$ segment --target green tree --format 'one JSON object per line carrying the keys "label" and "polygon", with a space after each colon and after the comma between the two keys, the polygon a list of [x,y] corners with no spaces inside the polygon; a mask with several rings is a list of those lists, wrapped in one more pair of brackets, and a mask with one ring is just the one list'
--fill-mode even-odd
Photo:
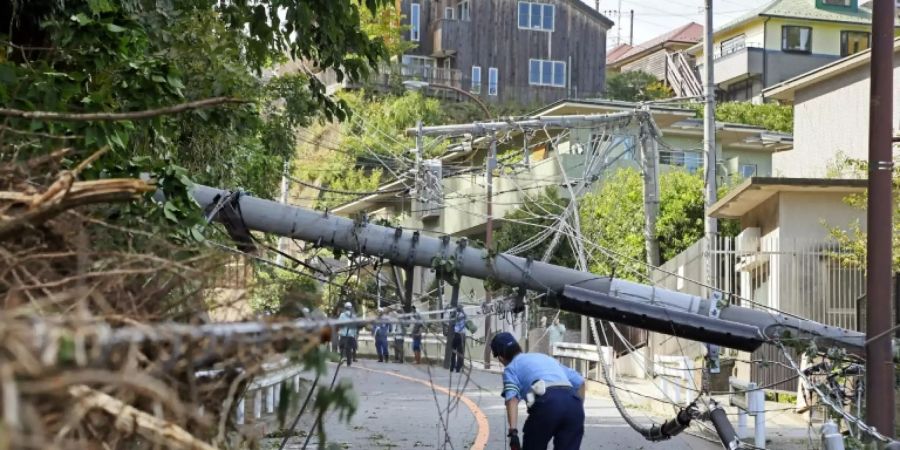
{"label": "green tree", "polygon": [[671,89],[651,74],[640,70],[612,74],[607,78],[606,95],[609,99],[635,102],[655,100],[670,98],[674,95]]}
{"label": "green tree", "polygon": [[335,70],[340,77],[365,78],[371,67],[388,55],[382,37],[369,37],[360,27],[361,11],[373,13],[384,0],[367,0],[364,4],[326,0],[277,0],[265,6],[255,2],[177,1],[159,3],[144,0],[59,2],[45,1],[17,2],[6,17],[11,25],[0,32],[0,104],[12,109],[78,113],[145,110],[206,98],[223,98],[233,106],[189,111],[178,115],[158,115],[145,120],[123,121],[77,120],[45,120],[7,114],[4,127],[18,132],[4,135],[2,155],[23,160],[59,148],[60,139],[33,139],[40,136],[66,136],[65,143],[76,149],[73,161],[100,147],[109,146],[112,150],[84,176],[88,178],[159,170],[168,164],[186,168],[190,178],[203,182],[243,188],[270,197],[277,187],[281,164],[294,151],[293,130],[321,114],[328,118],[346,118],[347,106],[326,96],[322,83],[303,74],[261,77],[271,66],[289,57],[314,61],[320,67]]}
{"label": "green tree", "polygon": [[[426,124],[443,123],[442,104],[436,99],[428,98],[417,92],[404,92],[400,95],[389,95],[374,97],[363,91],[349,91],[340,93],[341,99],[354,114],[353,119],[339,124],[332,123],[314,126],[307,130],[308,139],[298,149],[297,175],[301,180],[329,189],[317,195],[314,206],[320,208],[330,208],[360,197],[329,191],[362,192],[372,191],[382,184],[411,169],[411,160],[407,150],[415,147],[415,139],[405,135],[406,128],[414,127],[419,118]],[[427,145],[426,156],[438,156],[444,151],[445,144]]]}
{"label": "green tree", "polygon": [[[637,279],[637,274],[646,274],[646,252],[643,232],[644,226],[644,209],[641,174],[635,169],[625,168],[618,170],[595,191],[580,200],[582,233],[587,241],[596,243],[598,248],[587,246],[595,260],[590,269],[596,273],[614,273],[621,277]],[[660,210],[656,227],[657,239],[659,243],[661,260],[665,261],[674,257],[699,240],[703,236],[704,224],[704,185],[701,175],[679,170],[664,172],[660,178]],[[738,225],[732,221],[720,221],[720,233],[724,235],[735,235]]]}
{"label": "green tree", "polygon": [[[769,130],[789,133],[793,132],[793,107],[789,105],[781,105],[774,103],[755,104],[750,102],[725,102],[716,104],[716,121],[744,124],[761,127]],[[703,117],[704,112],[702,103],[693,105],[698,117]]]}
{"label": "green tree", "polygon": [[[849,267],[866,268],[867,244],[867,233],[857,219],[846,229],[829,226],[829,233],[841,246],[846,251],[835,255],[841,263]],[[892,267],[894,272],[900,272],[900,158],[895,158],[895,165],[893,171],[893,202],[894,200],[892,239],[892,252],[893,258]],[[865,177],[868,165],[867,161],[847,158],[839,161],[835,170],[844,176],[859,178]],[[845,203],[862,211],[866,211],[868,198],[867,193],[851,194],[844,199]]]}
{"label": "green tree", "polygon": [[[556,188],[548,188],[537,196],[527,197],[520,207],[506,214],[504,218],[498,221],[501,225],[494,235],[497,251],[505,252],[540,234],[553,225],[555,218],[563,212],[569,202],[560,197]],[[563,237],[558,242],[548,262],[562,266],[571,267],[575,266],[575,260],[567,237]],[[552,236],[540,240],[535,246],[518,254],[523,257],[529,257],[535,260],[541,260],[552,240]]]}

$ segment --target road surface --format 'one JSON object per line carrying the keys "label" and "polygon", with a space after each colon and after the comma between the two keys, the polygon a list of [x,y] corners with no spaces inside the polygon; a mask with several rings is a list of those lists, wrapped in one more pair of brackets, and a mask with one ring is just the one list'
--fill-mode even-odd
{"label": "road surface", "polygon": [[[335,413],[325,419],[327,441],[345,449],[505,449],[505,408],[498,391],[501,385],[499,374],[474,369],[468,377],[465,373],[452,375],[440,368],[407,364],[383,363],[367,360],[340,368],[339,378],[351,381],[359,398],[359,408],[349,423],[341,422]],[[693,436],[683,435],[662,443],[649,443],[626,425],[608,398],[588,397],[586,404],[586,430],[582,449],[620,449],[713,450],[721,446]],[[297,449],[302,447],[303,438],[292,438],[286,448]],[[648,421],[644,411],[632,408],[632,416]],[[461,392],[460,401],[448,396],[448,392]],[[309,423],[302,420],[298,430],[309,430]],[[315,435],[308,448],[318,448]],[[520,414],[520,422],[524,422],[525,412],[523,404]],[[332,364],[328,368],[333,371],[336,366]],[[448,400],[451,406],[447,414]]]}

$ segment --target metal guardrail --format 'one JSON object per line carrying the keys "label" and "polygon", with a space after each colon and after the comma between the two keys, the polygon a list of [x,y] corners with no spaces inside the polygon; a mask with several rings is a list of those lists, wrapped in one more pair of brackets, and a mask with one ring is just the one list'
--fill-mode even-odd
{"label": "metal guardrail", "polygon": [[[235,409],[235,420],[238,425],[245,425],[247,414],[251,415],[256,419],[261,419],[263,412],[263,403],[265,403],[265,413],[269,414],[274,413],[281,399],[282,386],[286,384],[295,393],[300,394],[300,373],[304,371],[303,364],[292,364],[285,358],[276,363],[268,363],[263,365],[264,374],[253,379],[250,383],[243,397],[239,399]],[[248,411],[247,406],[248,400],[252,402],[252,409]]]}
{"label": "metal guardrail", "polygon": [[730,405],[738,408],[738,435],[742,438],[747,436],[747,415],[754,416],[754,447],[764,449],[766,441],[765,436],[765,394],[764,390],[758,388],[756,383],[739,380],[731,376],[729,379],[730,390],[729,401]]}
{"label": "metal guardrail", "polygon": [[[582,374],[586,378],[590,378],[591,365],[593,364],[594,374],[594,380],[601,380],[600,354],[597,345],[565,342],[556,342],[550,350],[551,355],[557,358],[562,363]],[[616,379],[614,351],[612,347],[602,346],[601,349],[604,361],[608,364],[611,378]]]}

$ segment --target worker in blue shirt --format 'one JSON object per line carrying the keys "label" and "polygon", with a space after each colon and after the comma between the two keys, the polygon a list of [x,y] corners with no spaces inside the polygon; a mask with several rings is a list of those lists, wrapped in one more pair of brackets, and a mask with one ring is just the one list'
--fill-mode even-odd
{"label": "worker in blue shirt", "polygon": [[[510,333],[502,332],[494,336],[490,344],[492,353],[504,366],[502,395],[505,399],[509,429],[508,435],[511,450],[546,450],[552,438],[555,450],[576,450],[580,448],[584,430],[585,417],[583,403],[585,396],[585,386],[583,377],[575,371],[562,365],[551,357],[538,353],[523,353],[519,345]],[[528,415],[523,428],[524,447],[520,443],[517,426],[518,418],[518,403],[524,399],[528,406]]]}

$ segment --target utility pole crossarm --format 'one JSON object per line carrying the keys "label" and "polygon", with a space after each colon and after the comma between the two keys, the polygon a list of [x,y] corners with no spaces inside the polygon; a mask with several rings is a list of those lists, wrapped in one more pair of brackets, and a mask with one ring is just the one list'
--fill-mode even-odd
{"label": "utility pole crossarm", "polygon": [[[600,276],[572,269],[501,253],[492,256],[484,249],[472,247],[463,238],[453,244],[447,240],[422,235],[418,232],[370,224],[363,220],[357,222],[330,214],[243,195],[232,198],[231,192],[196,184],[190,192],[201,207],[219,210],[238,211],[244,223],[249,229],[302,240],[321,246],[327,246],[353,253],[374,256],[404,267],[432,267],[433,258],[453,259],[459,275],[483,280],[490,278],[504,285],[527,289],[553,297],[561,295],[566,286],[573,286],[630,301],[645,303],[707,317],[711,308],[720,306],[704,298],[605,276]],[[786,333],[793,339],[814,337],[821,346],[837,345],[858,352],[863,346],[864,334],[772,312],[731,305],[723,308],[719,314],[720,319],[756,327],[765,339],[778,339]],[[223,204],[227,200],[238,204]]]}

